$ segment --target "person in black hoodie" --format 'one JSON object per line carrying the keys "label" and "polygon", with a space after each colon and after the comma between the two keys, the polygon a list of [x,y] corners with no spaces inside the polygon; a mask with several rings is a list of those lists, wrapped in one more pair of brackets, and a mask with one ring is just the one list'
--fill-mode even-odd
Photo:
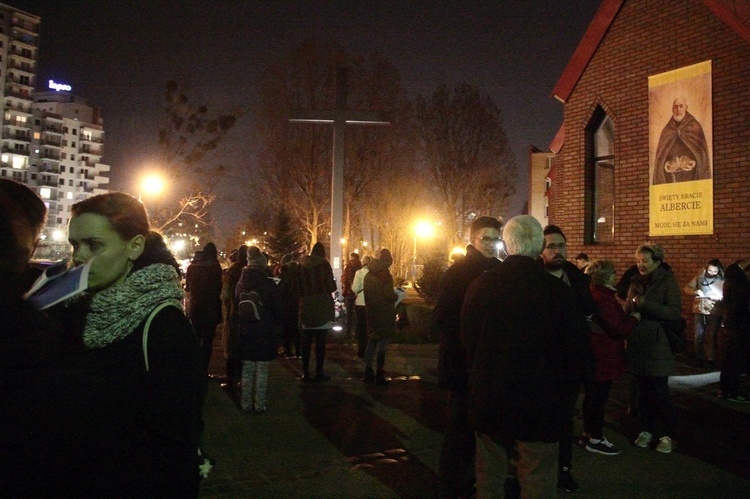
{"label": "person in black hoodie", "polygon": [[468,379],[466,352],[461,343],[460,330],[460,315],[465,293],[469,285],[484,272],[493,268],[501,263],[497,256],[501,236],[502,224],[497,218],[482,216],[473,221],[470,227],[470,243],[466,248],[466,256],[449,267],[442,276],[432,317],[433,327],[437,330],[439,339],[438,380],[440,387],[450,391],[451,415],[445,430],[441,449],[438,475],[440,497],[470,497],[474,487],[474,458],[475,448],[474,431],[468,424]]}

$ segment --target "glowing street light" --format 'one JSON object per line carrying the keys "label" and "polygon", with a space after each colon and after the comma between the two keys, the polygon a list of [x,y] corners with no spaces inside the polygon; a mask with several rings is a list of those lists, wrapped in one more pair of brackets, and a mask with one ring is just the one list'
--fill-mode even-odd
{"label": "glowing street light", "polygon": [[417,237],[431,237],[435,234],[434,225],[423,221],[416,224],[414,230],[413,260],[412,267],[412,281],[415,282],[416,280],[416,273],[417,251]]}
{"label": "glowing street light", "polygon": [[141,202],[143,193],[153,196],[157,195],[162,192],[165,186],[165,182],[163,178],[159,175],[155,174],[149,174],[142,179],[140,186],[139,194],[138,198]]}

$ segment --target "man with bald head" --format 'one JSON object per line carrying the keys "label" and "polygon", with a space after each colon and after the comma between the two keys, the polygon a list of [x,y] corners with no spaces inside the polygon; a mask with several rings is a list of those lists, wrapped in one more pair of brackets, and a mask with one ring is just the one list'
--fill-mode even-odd
{"label": "man with bald head", "polygon": [[688,101],[682,97],[678,97],[672,103],[672,117],[665,126],[661,133],[657,147],[652,181],[652,185],[687,181],[708,179],[712,178],[707,142],[701,125],[693,115],[688,112]]}

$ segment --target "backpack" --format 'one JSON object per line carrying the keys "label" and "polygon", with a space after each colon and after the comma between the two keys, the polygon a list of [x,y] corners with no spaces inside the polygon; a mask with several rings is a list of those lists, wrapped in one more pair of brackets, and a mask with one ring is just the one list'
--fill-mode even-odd
{"label": "backpack", "polygon": [[253,290],[248,292],[241,292],[239,296],[238,311],[240,320],[247,322],[258,322],[264,317],[265,309],[260,292],[257,290]]}

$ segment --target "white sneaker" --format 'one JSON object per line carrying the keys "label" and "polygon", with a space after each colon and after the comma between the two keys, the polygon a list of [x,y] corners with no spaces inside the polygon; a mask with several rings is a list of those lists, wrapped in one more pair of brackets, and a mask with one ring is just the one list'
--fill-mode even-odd
{"label": "white sneaker", "polygon": [[648,447],[652,440],[653,436],[651,433],[644,431],[639,434],[639,435],[633,444],[638,447],[644,448]]}
{"label": "white sneaker", "polygon": [[658,443],[654,449],[658,452],[665,453],[669,453],[673,451],[673,446],[672,439],[668,436],[664,436],[660,438]]}

